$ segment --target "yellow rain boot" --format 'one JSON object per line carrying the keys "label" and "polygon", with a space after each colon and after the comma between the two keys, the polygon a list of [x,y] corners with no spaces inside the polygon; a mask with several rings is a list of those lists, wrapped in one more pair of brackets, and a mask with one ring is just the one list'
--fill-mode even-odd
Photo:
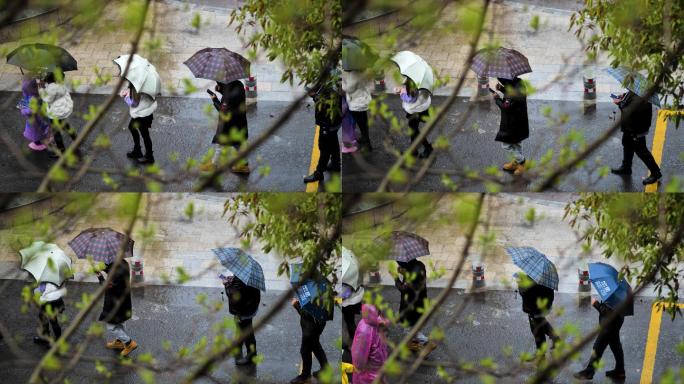
{"label": "yellow rain boot", "polygon": [[106,344],[106,348],[111,349],[115,349],[122,350],[125,348],[125,344],[120,340],[116,339],[117,340],[107,342]]}
{"label": "yellow rain boot", "polygon": [[131,339],[131,341],[129,343],[125,344],[123,349],[120,353],[120,356],[125,357],[138,347],[137,342]]}
{"label": "yellow rain boot", "polygon": [[503,168],[504,171],[511,172],[515,172],[519,165],[515,160],[511,160],[513,161],[504,164],[502,168]]}

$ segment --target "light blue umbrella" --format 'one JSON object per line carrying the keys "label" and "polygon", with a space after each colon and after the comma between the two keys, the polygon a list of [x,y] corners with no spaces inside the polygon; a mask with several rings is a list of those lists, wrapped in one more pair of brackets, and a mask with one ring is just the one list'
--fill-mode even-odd
{"label": "light blue umbrella", "polygon": [[555,265],[543,254],[534,248],[530,247],[507,247],[506,250],[511,257],[515,265],[521,269],[536,283],[547,287],[556,290],[558,289],[559,277]]}
{"label": "light blue umbrella", "polygon": [[[624,278],[618,281],[619,273],[615,268],[608,264],[600,263],[589,263],[589,278],[601,299],[605,304],[614,309],[620,306],[624,301],[629,300],[632,290],[630,285]],[[630,300],[629,304],[624,312],[624,316],[630,316],[634,314],[633,300]]]}
{"label": "light blue umbrella", "polygon": [[238,278],[247,285],[258,289],[262,291],[266,291],[264,274],[261,265],[249,255],[238,248],[228,247],[230,248],[218,248],[212,250],[218,258],[222,265],[232,272]]}
{"label": "light blue umbrella", "polygon": [[[644,76],[637,72],[630,71],[625,68],[619,67],[617,68],[610,68],[606,69],[606,72],[628,89],[641,97],[645,96],[650,85],[648,81]],[[660,107],[659,95],[656,92],[649,100],[650,103],[659,107]]]}
{"label": "light blue umbrella", "polygon": [[[319,320],[323,321],[327,321],[327,312],[325,308],[326,304],[321,302],[323,295],[327,289],[327,282],[323,279],[316,281],[310,278],[305,280],[304,282],[301,282],[301,278],[303,263],[294,263],[290,265],[290,281],[292,285],[300,284],[295,293],[300,304],[302,310],[309,313]],[[315,299],[320,298],[319,301]]]}

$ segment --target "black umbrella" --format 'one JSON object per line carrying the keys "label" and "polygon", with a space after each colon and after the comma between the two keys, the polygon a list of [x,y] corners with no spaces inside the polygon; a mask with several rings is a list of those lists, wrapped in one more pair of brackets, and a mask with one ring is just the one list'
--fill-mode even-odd
{"label": "black umbrella", "polygon": [[54,72],[58,67],[63,72],[78,70],[77,63],[73,56],[63,48],[52,45],[35,43],[37,44],[29,44],[18,47],[7,56],[7,63],[32,72]]}

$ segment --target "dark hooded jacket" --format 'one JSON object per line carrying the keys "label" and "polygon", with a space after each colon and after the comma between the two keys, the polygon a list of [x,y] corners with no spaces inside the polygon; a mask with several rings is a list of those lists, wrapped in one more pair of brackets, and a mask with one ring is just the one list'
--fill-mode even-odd
{"label": "dark hooded jacket", "polygon": [[[518,291],[522,297],[522,304],[524,312],[530,315],[543,315],[551,309],[554,298],[554,292],[551,288],[538,284],[534,284],[526,289],[519,287]],[[538,300],[547,300],[546,305],[544,309],[539,308]]]}
{"label": "dark hooded jacket", "polygon": [[503,98],[495,97],[495,101],[501,112],[501,116],[500,127],[495,140],[500,142],[509,143],[517,143],[529,138],[529,128],[525,90],[523,82],[520,78],[515,78],[514,80],[500,79],[499,80],[505,88],[503,92],[504,94]]}
{"label": "dark hooded jacket", "polygon": [[[621,116],[620,121],[621,127],[621,131],[636,136],[642,136],[647,134],[650,128],[652,117],[652,108],[650,103],[646,100],[640,97],[631,91],[628,91],[618,105],[621,111]],[[624,110],[633,105],[635,106],[631,114],[626,115]]]}
{"label": "dark hooded jacket", "polygon": [[[424,300],[427,299],[427,289],[426,284],[427,278],[425,265],[417,259],[414,259],[409,262],[399,264],[406,270],[403,280],[395,279],[395,286],[401,292],[400,310],[401,316],[400,321],[406,320],[411,325],[415,324],[422,315],[419,311],[424,305]],[[411,279],[407,278],[410,276],[414,277]]]}
{"label": "dark hooded jacket", "polygon": [[[102,312],[99,317],[99,321],[104,321],[111,324],[120,324],[131,318],[132,314],[131,285],[130,287],[130,268],[128,263],[124,260],[122,260],[113,275],[110,283],[106,288],[104,295],[104,303]],[[109,275],[112,264],[104,270]]]}
{"label": "dark hooded jacket", "polygon": [[[229,117],[225,120],[219,117],[216,133],[211,143],[218,144],[222,144],[234,146],[239,146],[243,141],[231,140],[231,130],[234,129],[246,140],[248,135],[248,129],[246,111],[246,96],[243,83],[238,80],[222,85],[222,94],[219,102],[218,98],[213,99],[213,103],[217,111],[221,114]],[[226,135],[227,142],[220,141],[220,135]]]}
{"label": "dark hooded jacket", "polygon": [[323,131],[330,132],[337,131],[341,125],[342,121],[342,102],[341,95],[330,87],[322,87],[313,97],[315,105],[315,122]]}
{"label": "dark hooded jacket", "polygon": [[247,285],[241,280],[235,276],[231,276],[227,280],[225,284],[224,284],[229,303],[229,312],[234,315],[245,317],[254,315],[257,311],[260,303],[260,290],[256,288]]}

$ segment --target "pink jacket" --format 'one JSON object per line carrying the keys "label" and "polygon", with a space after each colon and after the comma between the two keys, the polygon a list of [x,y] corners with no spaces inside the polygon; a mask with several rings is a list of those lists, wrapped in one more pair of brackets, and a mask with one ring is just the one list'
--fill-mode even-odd
{"label": "pink jacket", "polygon": [[[386,325],[386,321],[379,312],[375,306],[368,304],[362,304],[362,318],[356,329],[351,349],[352,359],[355,370],[353,376],[353,384],[369,384],[373,382],[377,376],[380,369],[385,362],[388,356],[388,348],[383,336],[381,328]],[[381,382],[386,383],[385,378]]]}

